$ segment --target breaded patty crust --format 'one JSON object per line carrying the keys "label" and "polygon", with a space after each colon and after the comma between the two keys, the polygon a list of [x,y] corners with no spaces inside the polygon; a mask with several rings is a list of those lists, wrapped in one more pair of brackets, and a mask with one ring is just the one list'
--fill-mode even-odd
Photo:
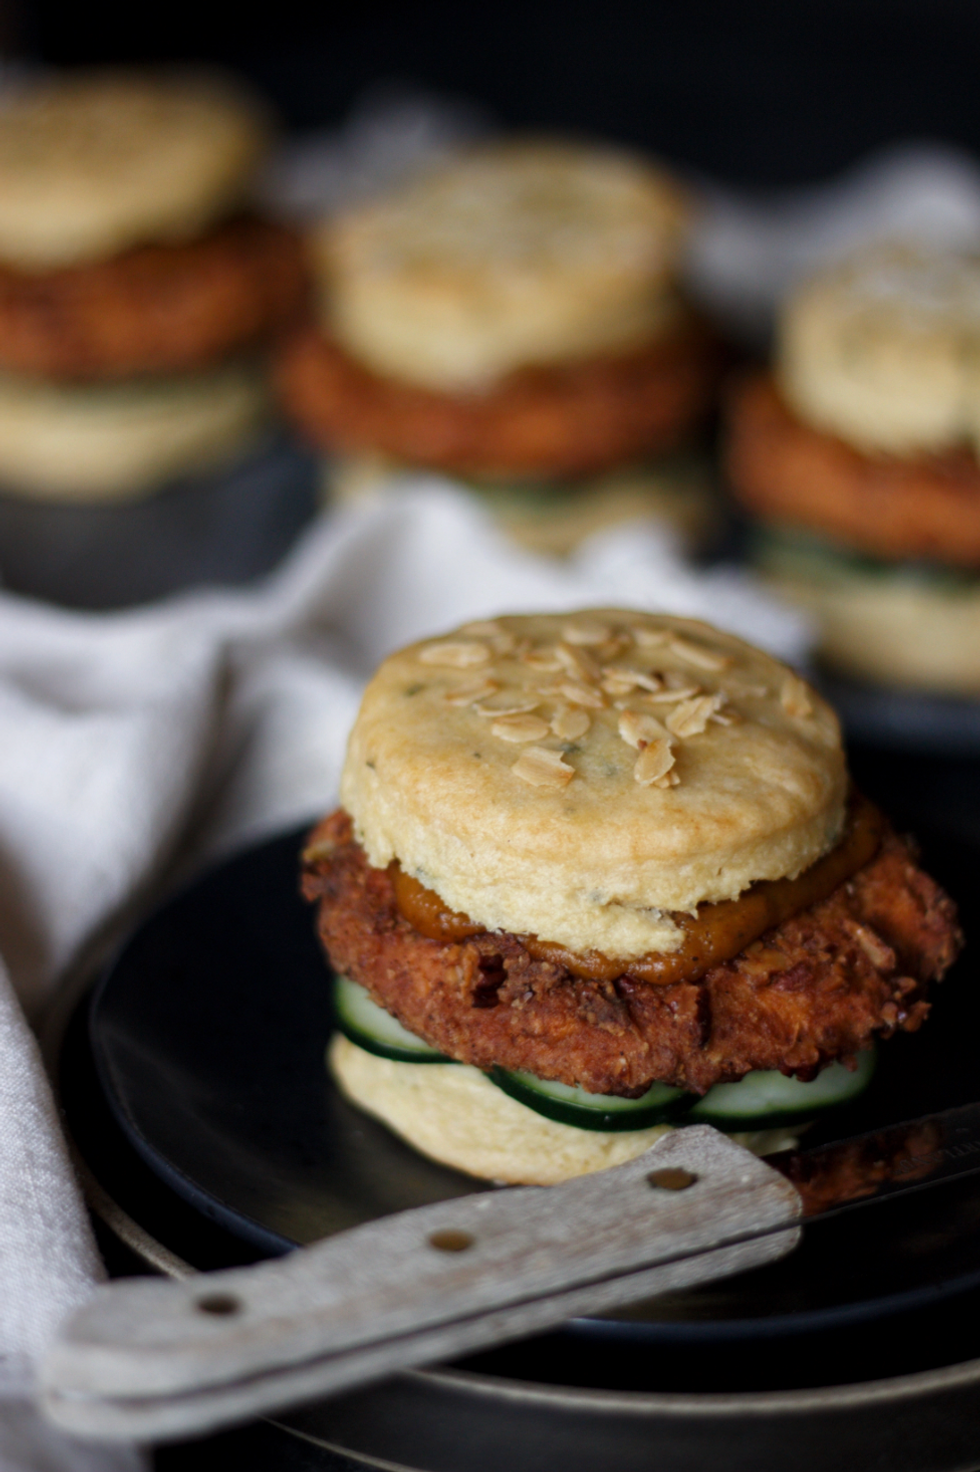
{"label": "breaded patty crust", "polygon": [[742,385],[732,398],[727,463],[729,479],[742,504],[762,518],[817,530],[875,556],[893,559],[933,559],[954,565],[974,567],[980,564],[980,464],[972,450],[965,447],[940,453],[899,456],[866,454],[832,435],[803,423],[787,406],[771,378],[762,375]]}
{"label": "breaded patty crust", "polygon": [[392,874],[370,866],[352,835],[350,819],[341,809],[323,821],[313,833],[303,880],[304,895],[318,904],[320,937],[334,967],[360,984],[407,1028],[454,1059],[486,1069],[496,1065],[606,1094],[637,1097],[658,1081],[702,1095],[716,1083],[738,1080],[750,1071],[776,1069],[809,1079],[831,1059],[850,1057],[878,1035],[917,1030],[929,1011],[925,989],[947,971],[962,944],[951,900],[917,865],[908,844],[888,829],[874,858],[826,898],[765,933],[734,958],[713,967],[697,981],[656,985],[625,973],[612,981],[586,980],[553,963],[534,959],[518,936],[488,931],[458,943],[427,939],[409,924],[398,910]]}
{"label": "breaded patty crust", "polygon": [[676,331],[635,351],[558,366],[530,367],[512,373],[487,391],[453,394],[385,378],[357,362],[319,329],[310,326],[291,335],[280,351],[275,374],[286,411],[312,440],[327,450],[380,452],[402,461],[462,474],[547,476],[584,474],[673,449],[703,417],[710,402],[720,360],[717,345],[706,329],[689,317]]}
{"label": "breaded patty crust", "polygon": [[166,373],[205,368],[236,352],[247,349],[285,325],[304,304],[308,274],[299,237],[284,226],[243,215],[188,243],[141,245],[109,260],[35,273],[0,265],[0,369],[62,380],[104,380],[144,373]]}

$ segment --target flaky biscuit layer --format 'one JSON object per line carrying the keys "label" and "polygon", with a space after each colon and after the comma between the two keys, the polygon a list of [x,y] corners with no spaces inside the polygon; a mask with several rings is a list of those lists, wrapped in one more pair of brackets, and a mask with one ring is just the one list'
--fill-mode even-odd
{"label": "flaky biscuit layer", "polygon": [[315,245],[324,281],[323,324],[356,357],[380,373],[429,387],[453,390],[483,388],[525,365],[565,362],[628,349],[668,330],[678,309],[669,285],[683,234],[686,212],[678,189],[663,173],[637,159],[611,150],[525,140],[480,149],[412,183],[385,200],[360,208],[322,229]]}
{"label": "flaky biscuit layer", "polygon": [[905,247],[872,250],[816,276],[797,291],[783,311],[778,352],[778,380],[789,403],[806,422],[839,436],[860,450],[898,455],[943,450],[967,441],[975,447],[980,437],[980,255],[927,254]]}
{"label": "flaky biscuit layer", "polygon": [[104,259],[138,243],[190,239],[243,201],[255,165],[267,146],[269,130],[264,112],[253,99],[224,77],[190,73],[98,72],[66,75],[9,91],[0,107],[0,260],[22,268],[40,270]]}
{"label": "flaky biscuit layer", "polygon": [[797,875],[837,841],[843,821],[846,774],[839,729],[831,709],[785,666],[736,638],[694,621],[613,609],[585,613],[505,617],[407,648],[386,660],[368,687],[348,747],[340,794],[371,864],[382,868],[394,859],[451,906],[484,926],[624,958],[678,948],[681,932],[669,913],[736,896],[756,880]]}

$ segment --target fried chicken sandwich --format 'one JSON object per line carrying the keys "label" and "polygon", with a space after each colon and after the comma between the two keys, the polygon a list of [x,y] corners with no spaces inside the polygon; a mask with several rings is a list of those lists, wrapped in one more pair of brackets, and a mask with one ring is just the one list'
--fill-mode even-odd
{"label": "fried chicken sandwich", "polygon": [[432,468],[465,479],[524,543],[562,553],[599,525],[659,510],[692,529],[705,515],[705,490],[690,465],[666,466],[660,457],[684,445],[712,398],[717,376],[717,346],[677,288],[678,264],[687,229],[688,204],[673,180],[647,162],[607,148],[539,140],[518,140],[477,148],[373,203],[353,209],[320,228],[313,243],[320,296],[316,321],[291,339],[280,358],[278,379],[285,407],[311,439],[334,457],[332,488],[343,496],[397,467]]}
{"label": "fried chicken sandwich", "polygon": [[731,635],[692,621],[620,610],[500,618],[404,649],[385,660],[369,686],[350,738],[338,809],[313,831],[304,858],[303,892],[318,906],[319,934],[335,973],[337,1025],[329,1063],[343,1092],[427,1155],[479,1177],[546,1184],[629,1159],[684,1119],[710,1120],[762,1149],[784,1143],[786,1128],[858,1093],[870,1077],[875,1039],[918,1028],[929,1012],[928,987],[945,973],[961,946],[953,906],[877,810],[850,787],[837,719],[823,700],[790,669]]}

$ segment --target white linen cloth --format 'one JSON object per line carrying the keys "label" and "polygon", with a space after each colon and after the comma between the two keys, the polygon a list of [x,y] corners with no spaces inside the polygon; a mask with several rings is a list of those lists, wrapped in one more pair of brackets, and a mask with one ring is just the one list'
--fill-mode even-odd
{"label": "white linen cloth", "polygon": [[196,862],[323,811],[334,801],[347,732],[366,676],[390,648],[464,620],[507,610],[631,604],[710,618],[791,659],[803,655],[807,634],[801,621],[733,573],[694,574],[681,565],[667,536],[642,523],[596,539],[570,564],[546,561],[513,549],[473,504],[439,481],[415,479],[396,497],[316,524],[281,571],[254,591],[192,595],[126,614],[76,614],[0,594],[0,1351],[0,1468],[124,1467],[127,1453],[78,1451],[30,1418],[25,1404],[36,1359],[60,1317],[89,1293],[101,1270],[25,1014],[38,1022],[69,967],[92,936],[146,902],[176,859]]}

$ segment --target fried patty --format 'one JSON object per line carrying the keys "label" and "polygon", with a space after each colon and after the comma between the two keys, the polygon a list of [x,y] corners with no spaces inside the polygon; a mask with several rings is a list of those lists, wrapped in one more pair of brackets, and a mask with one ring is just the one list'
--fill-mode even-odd
{"label": "fried patty", "polygon": [[980,565],[980,462],[968,448],[907,457],[865,454],[839,439],[800,421],[786,405],[772,380],[767,376],[748,381],[732,398],[726,466],[731,484],[741,502],[760,517],[823,532],[870,554],[891,559],[928,558],[958,565]]}
{"label": "fried patty", "polygon": [[301,309],[307,294],[307,272],[301,242],[293,231],[253,217],[239,217],[188,243],[144,245],[104,262],[32,274],[0,265],[0,369],[58,379],[94,380],[203,368],[260,341],[289,321]]}
{"label": "fried patty", "polygon": [[719,352],[714,338],[691,318],[672,335],[631,353],[567,365],[529,368],[511,374],[485,393],[444,393],[385,378],[358,363],[315,327],[299,330],[282,345],[275,373],[285,409],[313,442],[332,452],[379,451],[405,463],[438,468],[457,474],[550,476],[587,474],[674,448],[706,413],[717,379]]}
{"label": "fried patty", "polygon": [[584,980],[558,965],[533,959],[518,936],[490,931],[457,944],[427,939],[399,914],[390,873],[371,867],[352,835],[350,820],[341,809],[316,828],[303,878],[304,896],[318,903],[319,934],[333,967],[360,984],[405,1027],[451,1057],[485,1070],[496,1065],[606,1094],[637,1097],[658,1081],[702,1095],[716,1083],[738,1080],[750,1071],[778,1069],[808,1079],[831,1059],[850,1057],[878,1035],[917,1030],[929,1012],[925,988],[945,973],[963,943],[951,900],[917,865],[908,844],[888,829],[876,856],[827,898],[767,932],[736,957],[709,970],[699,981],[658,985],[624,974],[609,983]]}

